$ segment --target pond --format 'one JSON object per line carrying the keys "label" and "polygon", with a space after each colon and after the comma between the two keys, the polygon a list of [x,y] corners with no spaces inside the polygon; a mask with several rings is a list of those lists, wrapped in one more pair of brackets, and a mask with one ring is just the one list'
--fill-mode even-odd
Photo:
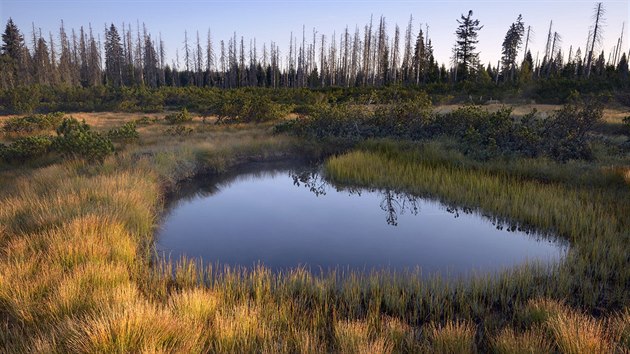
{"label": "pond", "polygon": [[155,241],[159,256],[177,260],[182,256],[199,258],[205,263],[246,267],[262,264],[277,272],[300,266],[306,267],[315,273],[336,269],[364,272],[374,270],[404,271],[420,269],[423,275],[437,273],[447,277],[464,274],[493,272],[527,262],[553,263],[559,261],[566,253],[568,245],[551,237],[502,224],[491,218],[469,210],[447,206],[435,200],[421,198],[390,190],[372,190],[361,188],[339,188],[323,178],[320,167],[294,163],[249,164],[219,178],[199,179],[182,184],[167,206],[165,219]]}

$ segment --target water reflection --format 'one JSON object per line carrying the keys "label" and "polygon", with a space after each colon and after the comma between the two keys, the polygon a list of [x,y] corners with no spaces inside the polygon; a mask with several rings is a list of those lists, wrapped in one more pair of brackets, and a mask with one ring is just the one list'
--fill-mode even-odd
{"label": "water reflection", "polygon": [[[386,189],[382,191],[371,188],[370,192],[376,192],[383,198],[379,204],[380,208],[387,213],[386,218],[387,224],[394,226],[398,226],[398,215],[408,213],[417,215],[419,211],[418,197],[406,193],[394,191],[390,189]],[[289,175],[292,179],[295,186],[299,187],[303,186],[317,197],[325,195],[327,190],[331,186],[317,169],[307,169],[299,172],[289,171]],[[362,189],[358,188],[344,188],[336,187],[335,191],[347,191],[351,195],[361,196]]]}
{"label": "water reflection", "polygon": [[386,269],[399,270],[421,267],[425,273],[444,272],[456,275],[476,270],[491,271],[518,264],[529,260],[552,262],[560,260],[568,247],[545,234],[536,233],[505,220],[482,215],[469,208],[451,205],[389,189],[369,189],[331,184],[322,174],[319,167],[290,162],[271,164],[249,164],[217,178],[204,178],[184,183],[170,199],[162,228],[157,238],[157,249],[175,258],[184,255],[203,258],[204,262],[243,266],[262,263],[277,271],[298,266],[326,269],[338,267],[357,270]]}

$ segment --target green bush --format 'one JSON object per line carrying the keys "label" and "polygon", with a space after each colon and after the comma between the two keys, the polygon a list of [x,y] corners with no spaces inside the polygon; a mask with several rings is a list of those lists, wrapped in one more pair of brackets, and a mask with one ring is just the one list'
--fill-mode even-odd
{"label": "green bush", "polygon": [[284,105],[274,102],[267,93],[261,92],[239,91],[228,91],[208,109],[208,113],[215,114],[219,117],[218,122],[235,123],[258,123],[277,120],[286,116],[292,109],[293,105]]}
{"label": "green bush", "polygon": [[240,119],[244,123],[255,122],[257,123],[278,120],[286,116],[289,110],[281,105],[274,102],[267,96],[260,96],[254,95],[248,99],[244,100],[243,104],[239,113]]}
{"label": "green bush", "polygon": [[25,161],[41,157],[45,155],[51,150],[52,142],[51,137],[39,136],[31,136],[27,137],[20,137],[11,144],[7,146],[2,146],[0,150],[2,158],[6,161],[11,163],[18,162],[25,162]]}
{"label": "green bush", "polygon": [[[329,137],[352,139],[368,138],[374,136],[372,127],[367,123],[374,115],[362,106],[343,104],[341,105],[320,105],[313,114],[307,117],[296,120],[292,125],[293,133],[299,136],[310,137],[319,139]],[[282,130],[285,125],[290,123],[283,123],[276,130]]]}
{"label": "green bush", "polygon": [[308,117],[280,123],[275,128],[276,133],[289,132],[299,136],[320,139],[330,137],[345,139],[351,141],[373,138],[387,138],[417,140],[430,139],[439,136],[453,138],[457,143],[460,151],[474,158],[482,160],[507,155],[529,157],[545,155],[556,160],[563,162],[573,159],[588,159],[592,157],[590,146],[591,133],[602,117],[602,106],[595,103],[571,103],[547,119],[543,119],[534,111],[522,117],[513,116],[511,108],[502,108],[495,112],[490,112],[478,106],[465,106],[447,114],[437,114],[430,111],[430,101],[421,98],[417,100],[408,100],[398,104],[388,105],[372,110],[364,106],[344,104],[330,106],[322,105]]}
{"label": "green bush", "polygon": [[7,102],[6,106],[14,113],[30,113],[37,109],[40,104],[41,96],[41,87],[37,85],[32,86],[22,86],[6,91],[6,97],[3,99]]}
{"label": "green bush", "polygon": [[597,124],[601,122],[603,115],[603,106],[597,102],[592,101],[585,104],[568,104],[558,111],[551,117],[545,121],[544,134],[544,140],[546,143],[547,154],[552,158],[558,161],[565,162],[572,159],[588,159],[592,158],[592,152],[589,139],[589,134]]}
{"label": "green bush", "polygon": [[179,124],[188,122],[192,121],[193,118],[186,108],[183,108],[180,112],[169,114],[165,116],[165,120],[166,120],[168,124]]}
{"label": "green bush", "polygon": [[129,122],[118,128],[113,128],[108,132],[107,137],[113,141],[125,143],[130,143],[139,140],[139,134],[136,129],[136,125],[135,122]]}
{"label": "green bush", "polygon": [[80,122],[72,117],[64,120],[57,130],[58,136],[54,141],[54,149],[66,157],[79,158],[92,162],[92,161],[101,162],[109,155],[113,153],[114,147],[110,139],[96,132],[91,131],[89,126],[84,121]]}
{"label": "green bush", "polygon": [[55,113],[30,115],[21,117],[14,117],[9,119],[3,124],[2,129],[5,133],[26,134],[51,130],[55,130],[63,120],[64,113],[60,112]]}
{"label": "green bush", "polygon": [[77,131],[86,132],[90,130],[89,125],[84,121],[86,120],[80,121],[74,118],[67,118],[62,121],[62,123],[57,127],[56,131],[59,136],[64,136],[72,133]]}

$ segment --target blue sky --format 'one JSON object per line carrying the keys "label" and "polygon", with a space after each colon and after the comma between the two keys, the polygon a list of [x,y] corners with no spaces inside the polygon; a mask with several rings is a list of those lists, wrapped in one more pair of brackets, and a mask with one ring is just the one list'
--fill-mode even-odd
{"label": "blue sky", "polygon": [[[315,27],[319,34],[325,33],[329,39],[334,30],[339,35],[348,24],[352,32],[357,24],[362,29],[373,13],[376,22],[381,14],[385,16],[392,39],[395,23],[399,25],[403,34],[410,15],[414,16],[414,33],[420,24],[429,26],[429,35],[433,42],[436,58],[441,62],[448,62],[455,39],[456,19],[471,9],[484,26],[479,35],[480,60],[484,63],[492,62],[494,66],[500,56],[501,44],[508,26],[522,13],[526,26],[530,24],[535,32],[531,49],[535,60],[537,51],[544,51],[549,22],[553,19],[553,30],[559,33],[563,40],[563,51],[566,55],[570,45],[584,49],[593,12],[595,1],[543,1],[539,0],[519,1],[402,1],[365,1],[243,0],[239,1],[185,0],[181,1],[115,0],[0,0],[0,20],[3,28],[10,16],[29,39],[32,21],[46,33],[52,31],[56,37],[60,21],[64,20],[67,28],[86,26],[91,23],[93,28],[102,33],[105,23],[112,22],[118,26],[124,22],[135,26],[137,20],[146,24],[150,32],[156,35],[161,32],[169,58],[174,58],[176,48],[182,48],[185,29],[192,38],[198,29],[204,43],[207,30],[211,29],[217,49],[219,40],[227,40],[236,31],[239,37],[244,35],[248,44],[249,38],[256,37],[260,49],[264,42],[276,41],[283,49],[283,56],[288,53],[289,35],[292,30],[295,36],[301,37],[302,25],[306,25],[307,39],[312,38],[312,28]],[[603,1],[606,9],[603,49],[609,52],[621,34],[622,23],[626,21],[623,49],[628,52],[630,37],[628,29],[630,14],[629,0]]]}

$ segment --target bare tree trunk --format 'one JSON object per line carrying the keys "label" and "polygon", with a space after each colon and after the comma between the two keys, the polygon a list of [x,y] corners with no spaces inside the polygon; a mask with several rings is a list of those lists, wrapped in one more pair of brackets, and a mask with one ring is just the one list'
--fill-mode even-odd
{"label": "bare tree trunk", "polygon": [[587,71],[586,75],[588,79],[589,75],[590,77],[593,55],[593,51],[594,53],[596,43],[601,42],[601,31],[600,24],[603,18],[604,10],[603,5],[601,2],[597,4],[596,9],[595,18],[595,22],[593,30],[592,39],[590,42],[591,47],[588,51],[587,66]]}

